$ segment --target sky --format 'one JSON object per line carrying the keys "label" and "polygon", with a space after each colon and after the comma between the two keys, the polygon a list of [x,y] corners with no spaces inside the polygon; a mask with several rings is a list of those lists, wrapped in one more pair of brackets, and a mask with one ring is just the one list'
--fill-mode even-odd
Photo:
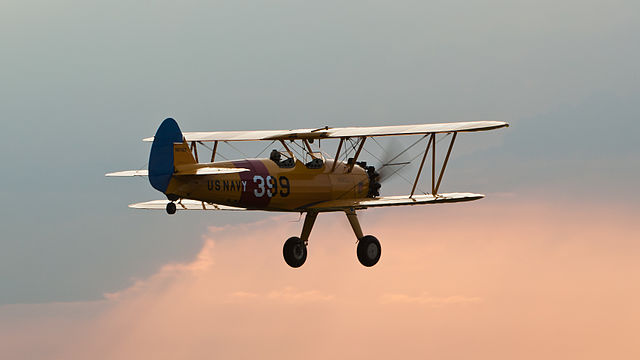
{"label": "sky", "polygon": [[[6,205],[0,214],[0,347],[14,359],[81,358],[97,353],[107,359],[142,357],[201,358],[213,352],[230,358],[291,357],[281,344],[290,339],[293,352],[306,351],[317,357],[366,354],[381,358],[393,354],[447,358],[564,358],[637,358],[638,328],[638,216],[640,68],[640,5],[633,1],[360,1],[139,2],[9,1],[0,4],[0,103],[3,113],[0,157],[5,166],[0,191]],[[383,125],[496,119],[512,124],[508,129],[459,136],[441,190],[479,192],[488,198],[469,204],[369,210],[361,213],[363,229],[382,240],[382,261],[372,269],[363,269],[355,258],[355,240],[343,214],[322,214],[312,232],[307,263],[298,270],[288,268],[280,256],[283,241],[301,230],[298,214],[195,212],[173,215],[128,209],[128,203],[162,198],[144,179],[110,179],[105,172],[146,167],[149,145],[141,142],[167,117],[174,117],[185,131],[277,129]],[[383,194],[406,194],[409,186],[399,178],[383,186]],[[242,152],[255,156],[266,144],[243,144]],[[228,147],[219,149],[226,157],[242,158],[242,154]]]}

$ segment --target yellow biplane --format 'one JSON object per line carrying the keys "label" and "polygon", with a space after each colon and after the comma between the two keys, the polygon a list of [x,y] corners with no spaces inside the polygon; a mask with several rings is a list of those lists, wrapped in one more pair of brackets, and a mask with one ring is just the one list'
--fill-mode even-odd
{"label": "yellow biplane", "polygon": [[[308,240],[317,215],[321,212],[341,211],[345,213],[358,241],[357,256],[361,264],[368,267],[375,265],[381,256],[381,245],[373,235],[364,235],[356,214],[356,210],[377,207],[446,203],[477,200],[485,195],[470,193],[437,193],[458,132],[491,130],[509,126],[505,122],[483,121],[396,126],[359,127],[258,131],[182,132],[174,119],[168,118],[161,123],[154,137],[143,140],[152,142],[148,170],[135,170],[110,173],[106,176],[147,176],[153,188],[165,194],[168,200],[159,200],[133,204],[128,207],[139,209],[165,210],[169,215],[179,210],[257,210],[305,213],[305,218],[300,237],[291,237],[284,243],[283,254],[287,264],[297,269],[306,261]],[[423,135],[414,145],[422,140],[426,145],[410,194],[402,196],[380,196],[381,170],[358,160],[367,138],[393,135]],[[269,158],[215,161],[218,144],[236,141],[270,141],[281,144],[282,148],[272,150]],[[431,193],[416,194],[416,188],[429,152],[431,152]],[[313,151],[312,144],[327,139],[340,140],[333,160],[321,152]],[[451,135],[451,139],[439,173],[436,172],[436,138]],[[198,160],[197,144],[203,145],[207,142],[213,143],[210,162],[202,163]],[[303,150],[304,161],[294,155],[294,145]],[[382,167],[395,164],[386,163]]]}

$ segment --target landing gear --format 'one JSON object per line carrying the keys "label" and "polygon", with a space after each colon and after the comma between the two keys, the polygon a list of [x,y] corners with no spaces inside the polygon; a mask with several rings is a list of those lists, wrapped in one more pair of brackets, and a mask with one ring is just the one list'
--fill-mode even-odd
{"label": "landing gear", "polygon": [[297,268],[303,265],[306,260],[307,256],[307,249],[306,245],[300,238],[296,237],[290,237],[285,243],[283,247],[283,255],[286,263],[293,268]]}
{"label": "landing gear", "polygon": [[293,268],[298,268],[305,263],[307,255],[307,244],[313,225],[318,214],[317,212],[306,212],[303,228],[300,237],[290,237],[285,243],[283,249],[283,255],[286,263]]}
{"label": "landing gear", "polygon": [[358,240],[357,255],[359,262],[366,267],[371,267],[379,261],[381,254],[381,245],[377,238],[371,235],[364,236],[357,217],[355,210],[347,210],[346,214],[352,228]]}
{"label": "landing gear", "polygon": [[357,256],[360,263],[366,267],[370,267],[376,264],[380,258],[381,254],[381,246],[377,238],[371,235],[367,235],[360,239],[358,243],[357,250]]}
{"label": "landing gear", "polygon": [[173,202],[168,202],[166,206],[166,212],[171,215],[176,213],[176,204]]}
{"label": "landing gear", "polygon": [[[300,237],[292,237],[287,240],[283,247],[283,254],[285,262],[290,266],[296,269],[305,263],[307,256],[307,245],[310,234],[318,214],[317,212],[306,212],[304,223]],[[371,267],[378,263],[381,256],[381,245],[377,238],[371,235],[363,235],[355,210],[351,209],[345,211],[345,212],[358,241],[357,250],[357,256],[360,263],[366,267]]]}

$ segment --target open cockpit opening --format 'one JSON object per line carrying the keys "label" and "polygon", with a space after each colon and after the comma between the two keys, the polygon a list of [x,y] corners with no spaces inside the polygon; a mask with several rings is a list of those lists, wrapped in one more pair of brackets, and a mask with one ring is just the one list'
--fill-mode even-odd
{"label": "open cockpit opening", "polygon": [[295,160],[289,153],[285,152],[281,152],[276,149],[271,150],[270,159],[271,160],[277,164],[280,168],[291,168],[295,167]]}

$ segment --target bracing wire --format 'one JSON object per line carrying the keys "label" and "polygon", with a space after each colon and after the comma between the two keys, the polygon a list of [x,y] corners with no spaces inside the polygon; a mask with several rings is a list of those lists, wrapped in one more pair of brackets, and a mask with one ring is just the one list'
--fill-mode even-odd
{"label": "bracing wire", "polygon": [[[413,147],[416,145],[425,138],[428,136],[426,135],[424,135],[424,136],[415,141],[415,142],[408,147],[390,160],[389,159],[388,163],[391,163],[408,151]],[[383,166],[386,166],[386,164],[383,164]]]}
{"label": "bracing wire", "polygon": [[[387,177],[389,178],[396,174],[402,179],[410,185],[414,184],[408,179],[400,173],[398,173],[401,169],[407,166],[421,155],[420,153],[415,157],[413,158],[406,164],[401,165],[400,168],[397,169]],[[379,162],[382,163],[382,160],[376,156],[366,149],[362,149],[365,151],[373,157]],[[424,190],[420,188],[417,189],[420,190],[424,192]]]}
{"label": "bracing wire", "polygon": [[228,141],[224,141],[222,142],[226,144],[241,154],[246,158],[248,158],[248,155],[233,145]]}
{"label": "bracing wire", "polygon": [[355,140],[355,142],[352,138],[348,138],[347,141],[349,142],[349,146],[346,150],[343,156],[344,161],[346,162],[351,154],[351,152],[354,152],[355,154],[358,144],[358,140]]}
{"label": "bracing wire", "polygon": [[271,141],[260,153],[258,153],[255,157],[257,158],[273,144],[274,144],[276,140]]}
{"label": "bracing wire", "polygon": [[[227,160],[228,161],[229,159],[221,154],[220,153],[218,150],[216,153],[216,156],[220,156],[223,160]],[[211,151],[213,151],[213,148],[210,147],[203,142],[199,142],[200,144],[206,148]]]}
{"label": "bracing wire", "polygon": [[[414,183],[407,179],[401,174],[397,173],[410,164],[424,153],[419,153],[413,157],[410,161],[405,164],[403,164],[397,168],[388,176],[391,177],[397,174],[397,175],[403,179],[412,186]],[[388,163],[391,163],[399,157],[417,144],[423,139],[430,135],[424,135],[406,149],[390,160]],[[452,133],[447,133],[437,141],[436,139],[436,144],[437,144],[446,139]],[[368,153],[375,158],[380,162],[383,161],[377,157],[367,150],[363,149]],[[417,190],[419,190],[424,194],[428,194],[421,188],[417,186]],[[384,148],[372,137],[375,140],[373,141],[384,150]],[[381,168],[387,165],[386,164],[382,164],[384,165]]]}
{"label": "bracing wire", "polygon": [[305,156],[304,155],[304,154],[306,150],[294,141],[291,141],[290,144],[293,144],[297,146],[297,147],[301,147],[303,150],[303,152],[302,153],[298,152],[297,148],[293,146],[290,147],[290,149],[299,157],[297,158],[304,161]]}

